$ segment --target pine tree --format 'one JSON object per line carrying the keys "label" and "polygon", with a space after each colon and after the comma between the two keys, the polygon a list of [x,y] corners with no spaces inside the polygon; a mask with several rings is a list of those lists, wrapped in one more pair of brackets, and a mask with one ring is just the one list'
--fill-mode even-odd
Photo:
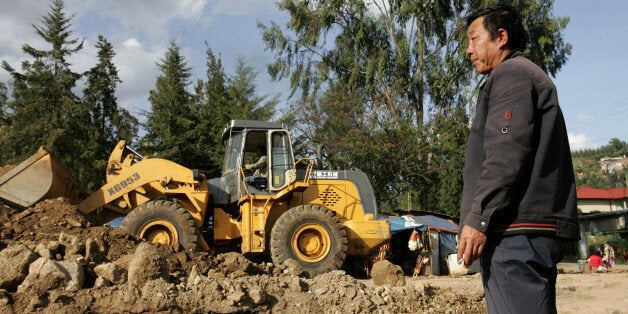
{"label": "pine tree", "polygon": [[230,119],[230,103],[228,99],[227,88],[227,77],[220,56],[216,56],[206,41],[206,81],[200,81],[196,90],[199,101],[198,105],[199,111],[200,122],[197,126],[197,132],[202,153],[205,157],[203,162],[204,166],[201,167],[209,178],[217,177],[221,175],[224,152],[222,140],[222,132]]}
{"label": "pine tree", "polygon": [[268,96],[264,95],[257,95],[255,80],[258,74],[254,67],[248,65],[243,57],[238,57],[235,72],[235,74],[229,79],[227,91],[231,104],[231,119],[244,119],[268,121],[273,115],[274,109],[278,102],[276,97],[266,101]]}
{"label": "pine tree", "polygon": [[147,113],[146,134],[141,141],[141,147],[152,156],[157,156],[174,161],[190,168],[195,168],[194,162],[197,158],[193,149],[198,139],[194,137],[194,129],[198,122],[198,117],[191,93],[187,90],[190,84],[191,69],[182,55],[179,47],[172,41],[159,65],[162,74],[156,79],[156,86],[149,94],[149,100],[151,104],[151,111]]}
{"label": "pine tree", "polygon": [[72,71],[67,60],[73,54],[82,49],[83,41],[72,37],[70,18],[64,12],[64,3],[60,0],[54,0],[50,7],[51,11],[42,18],[42,26],[33,26],[37,34],[52,47],[47,50],[41,50],[27,44],[22,45],[22,50],[32,59],[22,62],[22,73],[15,70],[5,60],[1,66],[11,74],[13,81],[12,99],[6,104],[10,111],[7,117],[8,125],[5,136],[7,145],[2,147],[1,158],[8,162],[20,161],[37,150],[40,145],[46,145],[69,170],[77,170],[76,156],[83,152],[80,141],[85,133],[83,127],[89,123],[87,110],[82,105],[72,91],[81,75]]}
{"label": "pine tree", "polygon": [[129,145],[136,135],[138,121],[125,109],[118,106],[115,94],[117,84],[121,82],[117,69],[113,62],[115,53],[111,44],[101,35],[98,39],[96,46],[98,50],[98,63],[84,74],[86,78],[87,85],[83,91],[83,101],[90,110],[90,131],[87,135],[88,141],[83,155],[85,163],[92,166],[85,173],[89,185],[85,187],[89,189],[102,186],[105,178],[104,172],[110,152],[120,139],[125,139]]}
{"label": "pine tree", "polygon": [[197,83],[195,98],[200,119],[195,132],[203,158],[199,160],[197,168],[204,170],[208,177],[219,177],[221,172],[224,153],[222,138],[222,132],[229,121],[235,119],[249,119],[266,121],[272,118],[275,106],[278,102],[276,97],[268,100],[266,95],[261,96],[257,95],[255,81],[257,73],[253,67],[249,66],[243,58],[238,59],[234,76],[228,76],[225,72],[221,58],[216,56],[206,42],[206,67],[206,81]]}

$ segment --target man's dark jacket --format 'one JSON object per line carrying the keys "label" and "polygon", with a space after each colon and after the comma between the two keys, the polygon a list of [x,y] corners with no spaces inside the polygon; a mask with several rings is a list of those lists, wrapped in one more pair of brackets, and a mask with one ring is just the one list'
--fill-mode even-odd
{"label": "man's dark jacket", "polygon": [[479,91],[476,112],[467,143],[460,226],[467,225],[485,233],[507,235],[521,234],[555,236],[569,240],[579,240],[577,214],[575,182],[567,134],[563,116],[559,106],[556,88],[544,71],[517,51],[513,51],[492,71]]}

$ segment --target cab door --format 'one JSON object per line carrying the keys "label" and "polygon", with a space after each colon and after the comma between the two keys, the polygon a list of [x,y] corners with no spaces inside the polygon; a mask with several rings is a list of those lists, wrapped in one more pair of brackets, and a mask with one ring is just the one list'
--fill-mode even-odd
{"label": "cab door", "polygon": [[232,131],[225,142],[225,153],[223,163],[222,175],[220,179],[220,186],[224,187],[228,200],[224,200],[221,198],[216,202],[223,203],[227,202],[232,203],[238,200],[241,194],[241,178],[239,169],[242,161],[244,138],[242,131]]}
{"label": "cab door", "polygon": [[294,160],[289,133],[284,130],[279,131],[273,131],[269,133],[270,153],[270,163],[269,176],[270,182],[269,186],[271,191],[277,191],[283,189],[289,184],[293,182],[296,178],[294,167]]}

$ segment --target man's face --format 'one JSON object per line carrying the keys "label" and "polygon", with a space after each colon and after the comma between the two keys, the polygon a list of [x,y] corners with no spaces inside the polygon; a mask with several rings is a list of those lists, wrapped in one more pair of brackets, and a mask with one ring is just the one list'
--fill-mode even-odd
{"label": "man's face", "polygon": [[483,24],[484,17],[480,17],[473,21],[468,28],[467,33],[468,41],[468,45],[466,52],[476,70],[481,74],[488,74],[501,62],[502,56],[502,46],[499,35],[493,41],[490,34]]}

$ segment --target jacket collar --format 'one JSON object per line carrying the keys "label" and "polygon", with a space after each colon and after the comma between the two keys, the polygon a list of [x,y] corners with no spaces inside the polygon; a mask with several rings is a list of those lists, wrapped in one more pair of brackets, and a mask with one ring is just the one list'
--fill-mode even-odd
{"label": "jacket collar", "polygon": [[[524,54],[522,50],[520,49],[516,49],[511,51],[510,51],[502,61],[498,64],[496,68],[504,62],[509,59],[516,58],[514,57],[524,56]],[[494,68],[489,74],[484,77],[489,77],[493,72],[496,69]]]}
{"label": "jacket collar", "polygon": [[524,54],[522,50],[520,49],[516,49],[509,52],[509,54],[501,61],[503,62],[509,59],[521,56],[524,56]]}
{"label": "jacket collar", "polygon": [[[500,62],[500,64],[509,59],[516,58],[514,57],[524,56],[523,50],[519,49],[515,49],[508,53],[504,59]],[[483,75],[479,82],[478,81],[476,89],[482,89],[484,86],[486,82],[491,75],[495,69],[494,68],[491,72],[486,75]],[[500,65],[498,64],[497,68]]]}

